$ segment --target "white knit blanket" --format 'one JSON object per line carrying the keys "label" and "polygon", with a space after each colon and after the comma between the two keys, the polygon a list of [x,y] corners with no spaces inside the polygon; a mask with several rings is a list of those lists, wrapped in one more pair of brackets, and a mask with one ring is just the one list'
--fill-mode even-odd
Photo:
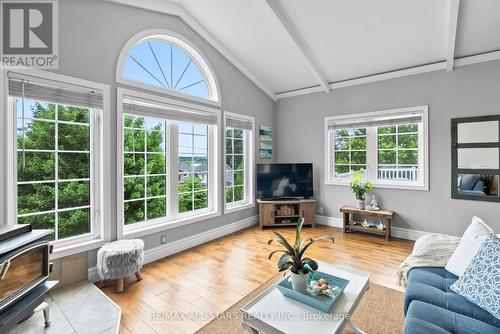
{"label": "white knit blanket", "polygon": [[408,275],[411,269],[417,267],[445,267],[449,259],[458,245],[461,238],[442,234],[427,234],[416,240],[412,253],[400,266],[397,275],[397,284],[402,287],[406,287]]}

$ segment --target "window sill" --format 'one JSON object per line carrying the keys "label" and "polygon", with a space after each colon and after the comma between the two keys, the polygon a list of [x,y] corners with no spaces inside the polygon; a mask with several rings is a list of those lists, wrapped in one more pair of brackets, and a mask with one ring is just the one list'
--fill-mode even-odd
{"label": "window sill", "polygon": [[50,256],[50,260],[52,260],[72,255],[79,253],[84,252],[95,249],[100,247],[107,242],[103,239],[98,239],[94,240],[85,241],[68,245],[60,245],[54,244],[54,251]]}
{"label": "window sill", "polygon": [[[374,188],[383,189],[397,189],[402,190],[425,191],[429,191],[429,186],[427,185],[417,184],[413,185],[405,184],[398,184],[382,183],[378,183],[372,182]],[[326,184],[324,185],[338,186],[348,186],[350,185],[350,181],[328,181],[324,183]]]}
{"label": "window sill", "polygon": [[228,214],[239,211],[247,209],[254,208],[255,207],[255,203],[253,201],[251,202],[244,202],[233,205],[229,204],[230,205],[227,204],[225,205],[224,214]]}
{"label": "window sill", "polygon": [[135,238],[144,236],[152,234],[170,229],[179,227],[199,222],[205,220],[220,216],[220,212],[216,211],[210,211],[205,213],[196,215],[192,215],[176,218],[178,219],[161,222],[161,220],[157,223],[153,223],[153,225],[145,227],[136,228],[132,228],[128,230],[123,230],[122,234],[118,239],[127,238]]}

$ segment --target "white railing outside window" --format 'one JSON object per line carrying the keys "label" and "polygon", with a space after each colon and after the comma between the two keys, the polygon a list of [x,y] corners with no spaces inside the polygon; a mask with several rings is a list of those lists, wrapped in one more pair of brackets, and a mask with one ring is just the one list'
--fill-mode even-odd
{"label": "white railing outside window", "polygon": [[416,167],[401,168],[387,167],[379,167],[378,174],[378,178],[382,180],[401,180],[416,181],[418,178],[418,168]]}

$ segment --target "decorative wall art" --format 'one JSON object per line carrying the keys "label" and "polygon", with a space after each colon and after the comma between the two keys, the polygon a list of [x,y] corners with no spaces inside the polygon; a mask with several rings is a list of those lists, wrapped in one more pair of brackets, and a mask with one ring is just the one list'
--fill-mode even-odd
{"label": "decorative wall art", "polygon": [[272,158],[272,127],[263,125],[261,125],[260,128],[260,157],[263,158]]}

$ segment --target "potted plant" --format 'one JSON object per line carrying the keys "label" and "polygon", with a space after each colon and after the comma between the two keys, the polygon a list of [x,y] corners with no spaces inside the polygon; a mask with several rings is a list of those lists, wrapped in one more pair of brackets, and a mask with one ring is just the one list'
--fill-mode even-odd
{"label": "potted plant", "polygon": [[357,199],[357,208],[361,210],[365,210],[366,206],[365,205],[365,197],[368,192],[373,188],[372,184],[369,182],[363,182],[362,179],[363,174],[362,171],[354,171],[352,175],[352,179],[350,183],[350,186]]}
{"label": "potted plant", "polygon": [[308,279],[308,274],[317,270],[318,268],[318,263],[312,259],[304,257],[305,252],[311,245],[320,240],[329,239],[334,242],[333,236],[329,235],[301,240],[300,236],[300,232],[304,222],[304,218],[300,218],[297,223],[296,230],[295,242],[292,246],[279,232],[273,231],[277,238],[267,241],[270,246],[274,239],[285,248],[271,252],[268,258],[271,259],[274,254],[279,253],[283,253],[277,263],[280,273],[290,269],[291,275],[293,289],[298,292],[305,293],[307,289]]}

